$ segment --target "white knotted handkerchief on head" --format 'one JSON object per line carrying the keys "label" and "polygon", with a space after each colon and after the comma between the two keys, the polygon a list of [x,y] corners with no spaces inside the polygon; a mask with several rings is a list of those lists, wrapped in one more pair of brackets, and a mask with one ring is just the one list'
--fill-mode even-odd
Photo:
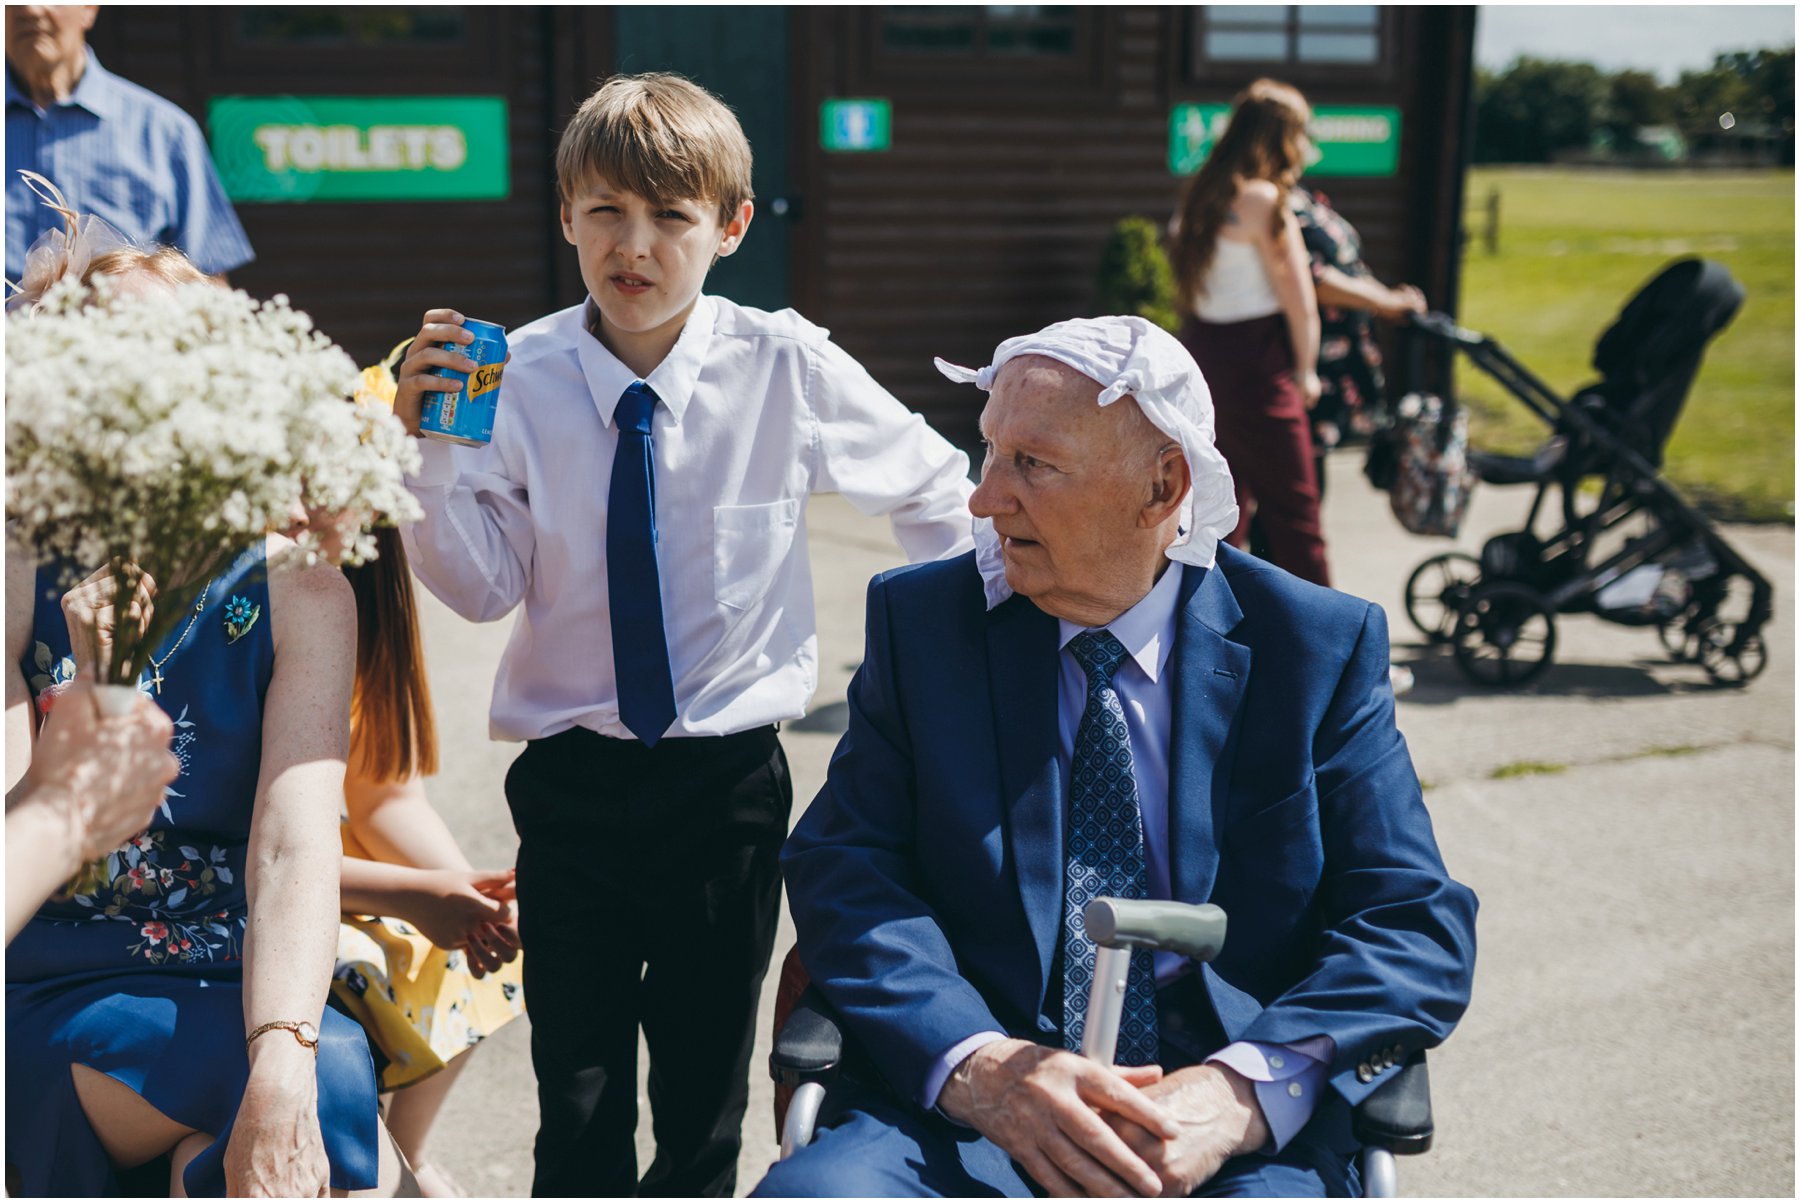
{"label": "white knotted handkerchief on head", "polygon": [[[1181,512],[1178,535],[1165,554],[1174,562],[1210,568],[1215,561],[1217,544],[1236,528],[1238,513],[1230,471],[1215,445],[1215,423],[1210,391],[1194,359],[1176,338],[1150,321],[1131,315],[1068,320],[1000,343],[990,364],[977,370],[934,359],[937,368],[949,379],[990,391],[1001,367],[1018,356],[1037,355],[1059,360],[1099,383],[1098,404],[1103,407],[1130,395],[1151,422],[1180,446],[1190,470],[1192,485]],[[977,519],[974,524],[977,559],[990,609],[1012,595],[1005,579],[1000,543],[991,519]]]}

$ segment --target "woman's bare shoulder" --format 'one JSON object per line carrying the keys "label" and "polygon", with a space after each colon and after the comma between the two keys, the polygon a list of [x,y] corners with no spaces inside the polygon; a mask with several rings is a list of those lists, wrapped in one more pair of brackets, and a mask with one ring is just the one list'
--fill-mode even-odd
{"label": "woman's bare shoulder", "polygon": [[291,629],[297,620],[309,626],[353,624],[355,608],[353,588],[341,570],[322,560],[310,565],[303,564],[294,541],[280,534],[269,534],[266,544],[266,557],[269,568],[268,582],[271,604],[275,615]]}
{"label": "woman's bare shoulder", "polygon": [[1282,199],[1280,189],[1271,181],[1259,178],[1240,180],[1234,205],[1242,215],[1248,217],[1265,216],[1276,208]]}
{"label": "woman's bare shoulder", "polygon": [[1259,179],[1239,179],[1225,227],[1219,236],[1240,242],[1257,243],[1266,242],[1273,225],[1272,216],[1280,202],[1279,191],[1271,181]]}

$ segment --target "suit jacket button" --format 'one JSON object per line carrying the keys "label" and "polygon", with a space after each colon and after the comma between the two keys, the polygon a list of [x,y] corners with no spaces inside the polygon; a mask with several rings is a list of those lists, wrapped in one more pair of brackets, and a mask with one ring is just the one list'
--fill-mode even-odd
{"label": "suit jacket button", "polygon": [[1356,1073],[1358,1080],[1364,1083],[1372,1082],[1374,1076],[1374,1072],[1369,1063],[1365,1062],[1357,1067]]}

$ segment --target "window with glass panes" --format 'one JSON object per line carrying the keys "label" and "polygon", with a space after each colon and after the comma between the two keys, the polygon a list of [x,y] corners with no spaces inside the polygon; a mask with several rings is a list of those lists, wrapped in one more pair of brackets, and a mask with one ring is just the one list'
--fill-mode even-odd
{"label": "window with glass panes", "polygon": [[1383,60],[1382,6],[1346,5],[1214,5],[1197,10],[1193,24],[1192,63],[1197,67],[1203,64],[1291,64],[1374,67]]}

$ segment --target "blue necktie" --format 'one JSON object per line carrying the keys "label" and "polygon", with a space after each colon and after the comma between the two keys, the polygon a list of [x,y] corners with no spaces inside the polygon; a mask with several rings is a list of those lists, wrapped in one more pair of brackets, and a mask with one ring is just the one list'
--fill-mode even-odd
{"label": "blue necktie", "polygon": [[[1067,645],[1088,677],[1086,703],[1076,735],[1071,768],[1071,805],[1066,860],[1064,931],[1064,1045],[1074,1051],[1081,1049],[1096,959],[1096,947],[1086,934],[1082,914],[1094,897],[1146,898],[1147,877],[1141,816],[1124,709],[1111,680],[1128,652],[1108,630],[1080,633]],[[1153,957],[1146,949],[1132,952],[1115,1059],[1121,1065],[1155,1064],[1159,1059]]]}
{"label": "blue necktie", "polygon": [[614,411],[619,434],[609,491],[606,543],[608,587],[613,649],[621,722],[648,747],[656,744],[677,717],[663,616],[656,551],[655,494],[652,419],[658,397],[646,383],[634,382],[621,397]]}

